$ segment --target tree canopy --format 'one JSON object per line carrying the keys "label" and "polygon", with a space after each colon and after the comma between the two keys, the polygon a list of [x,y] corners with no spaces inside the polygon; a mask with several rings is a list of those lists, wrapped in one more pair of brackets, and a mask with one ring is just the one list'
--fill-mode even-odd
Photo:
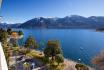
{"label": "tree canopy", "polygon": [[18,32],[18,35],[23,35],[23,33],[20,29]]}
{"label": "tree canopy", "polygon": [[36,48],[34,49],[38,48],[38,45],[35,39],[33,38],[35,37],[29,36],[26,41],[25,43],[25,47],[28,48]]}
{"label": "tree canopy", "polygon": [[11,35],[12,31],[11,27],[10,29],[9,27],[7,30],[8,35]]}
{"label": "tree canopy", "polygon": [[8,34],[5,30],[0,30],[0,42],[4,42],[5,41],[6,43]]}
{"label": "tree canopy", "polygon": [[46,57],[51,57],[53,61],[54,60],[55,60],[59,63],[63,62],[64,60],[63,61],[63,56],[62,52],[59,41],[53,41],[55,40],[51,41],[48,41],[46,48],[44,49],[44,53]]}

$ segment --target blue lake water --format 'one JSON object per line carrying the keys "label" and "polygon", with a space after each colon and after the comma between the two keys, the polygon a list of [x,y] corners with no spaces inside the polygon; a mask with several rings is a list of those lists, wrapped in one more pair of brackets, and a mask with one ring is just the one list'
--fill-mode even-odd
{"label": "blue lake water", "polygon": [[[72,60],[77,61],[79,60],[77,59],[81,59],[80,63],[81,62],[89,65],[93,65],[91,63],[91,58],[95,56],[97,54],[102,50],[104,49],[104,33],[102,32],[96,32],[95,30],[83,29],[21,29],[24,33],[24,38],[23,40],[24,42],[29,35],[33,35],[34,37],[40,45],[40,48],[38,48],[42,50],[42,47],[43,49],[46,45],[48,40],[59,40],[64,54],[64,58],[65,57]],[[22,43],[22,40],[18,41],[21,43]]]}

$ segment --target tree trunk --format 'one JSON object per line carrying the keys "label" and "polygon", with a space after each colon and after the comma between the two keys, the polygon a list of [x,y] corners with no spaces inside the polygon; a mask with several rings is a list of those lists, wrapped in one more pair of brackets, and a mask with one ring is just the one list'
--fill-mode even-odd
{"label": "tree trunk", "polygon": [[55,60],[55,56],[52,56],[52,60]]}

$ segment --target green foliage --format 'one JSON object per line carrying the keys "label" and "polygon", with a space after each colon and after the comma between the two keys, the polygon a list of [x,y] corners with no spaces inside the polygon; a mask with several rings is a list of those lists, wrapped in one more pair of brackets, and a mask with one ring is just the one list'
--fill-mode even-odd
{"label": "green foliage", "polygon": [[6,59],[8,65],[9,62],[9,56],[10,58],[9,48],[6,44],[2,44],[3,49]]}
{"label": "green foliage", "polygon": [[45,56],[50,57],[51,57],[51,51],[52,53],[51,48],[52,47],[46,47],[44,50],[44,52]]}
{"label": "green foliage", "polygon": [[46,48],[44,50],[45,57],[48,57],[46,59],[51,57],[51,60],[49,61],[53,62],[50,64],[53,64],[54,61],[58,63],[58,66],[60,62],[61,64],[64,60],[64,59],[60,45],[59,41],[48,41]]}
{"label": "green foliage", "polygon": [[13,47],[18,47],[18,43],[16,41],[14,44],[13,42]]}
{"label": "green foliage", "polygon": [[76,64],[75,67],[77,70],[89,70],[89,69],[86,65],[82,64]]}
{"label": "green foliage", "polygon": [[57,54],[56,56],[56,60],[58,63],[59,66],[59,63],[63,63],[64,62],[64,58],[62,54]]}
{"label": "green foliage", "polygon": [[49,70],[64,70],[64,64],[57,65],[57,62],[55,62],[51,61],[53,62],[49,64],[48,67]]}
{"label": "green foliage", "polygon": [[0,42],[4,43],[5,41],[6,43],[7,39],[8,33],[4,30],[0,30]]}
{"label": "green foliage", "polygon": [[24,48],[20,48],[19,51],[20,56],[21,54],[24,55],[25,55],[31,51],[29,50]]}
{"label": "green foliage", "polygon": [[15,56],[19,55],[19,47],[13,47],[13,53]]}
{"label": "green foliage", "polygon": [[10,29],[9,27],[7,30],[8,35],[11,35],[12,31],[11,27]]}
{"label": "green foliage", "polygon": [[38,48],[38,45],[35,39],[31,36],[29,36],[26,41],[25,43],[25,47],[28,48]]}
{"label": "green foliage", "polygon": [[24,35],[24,33],[20,30],[19,32],[18,30],[18,35]]}
{"label": "green foliage", "polygon": [[19,46],[18,41],[17,39],[11,38],[10,41],[9,41],[12,47],[18,47]]}
{"label": "green foliage", "polygon": [[62,54],[61,48],[59,42],[57,41],[48,41],[46,48],[45,47],[44,52],[45,56],[52,57],[57,55],[58,54]]}
{"label": "green foliage", "polygon": [[43,57],[43,61],[46,65],[46,63],[49,63],[49,57],[45,56]]}

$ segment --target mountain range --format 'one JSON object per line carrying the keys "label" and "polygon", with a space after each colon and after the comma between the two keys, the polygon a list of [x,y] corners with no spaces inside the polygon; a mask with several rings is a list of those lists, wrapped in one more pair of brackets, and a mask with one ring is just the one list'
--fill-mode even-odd
{"label": "mountain range", "polygon": [[104,28],[104,17],[102,16],[97,16],[85,17],[77,15],[70,15],[72,16],[67,16],[63,18],[57,18],[59,17],[52,18],[48,18],[42,17],[34,18],[25,22],[20,24],[21,23],[15,24],[10,24],[2,23],[1,22],[0,27],[4,27],[5,25],[5,27],[16,28]]}

